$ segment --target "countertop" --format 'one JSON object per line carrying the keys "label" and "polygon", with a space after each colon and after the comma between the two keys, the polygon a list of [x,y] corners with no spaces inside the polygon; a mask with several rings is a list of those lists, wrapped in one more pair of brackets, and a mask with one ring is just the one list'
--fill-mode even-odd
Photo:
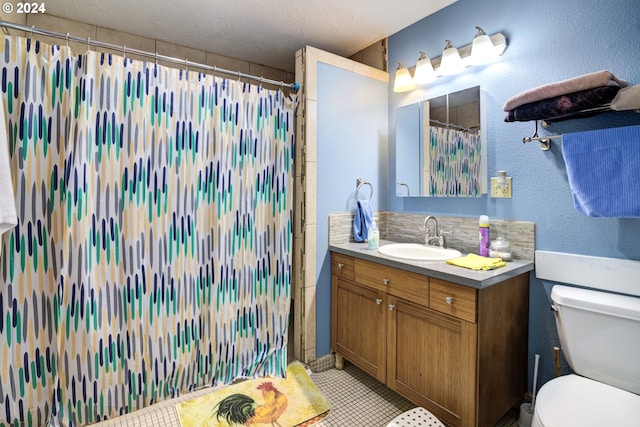
{"label": "countertop", "polygon": [[[381,264],[459,284],[479,289],[485,288],[516,276],[532,271],[534,267],[534,261],[515,260],[507,262],[506,266],[486,271],[477,271],[448,264],[444,261],[414,261],[398,259],[384,255],[375,250],[367,249],[367,243],[351,243],[333,244],[328,247],[330,251]],[[381,240],[380,246],[396,242]]]}

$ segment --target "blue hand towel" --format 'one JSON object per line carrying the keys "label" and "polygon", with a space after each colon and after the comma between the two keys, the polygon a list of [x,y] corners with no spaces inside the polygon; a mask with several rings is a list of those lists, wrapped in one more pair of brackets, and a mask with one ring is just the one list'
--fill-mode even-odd
{"label": "blue hand towel", "polygon": [[367,240],[368,232],[373,220],[373,216],[371,206],[368,200],[358,200],[356,203],[356,207],[353,226],[353,237],[356,242],[363,242]]}
{"label": "blue hand towel", "polygon": [[576,209],[589,217],[640,217],[640,126],[628,126],[575,133],[563,135],[562,152],[565,162],[569,181]]}

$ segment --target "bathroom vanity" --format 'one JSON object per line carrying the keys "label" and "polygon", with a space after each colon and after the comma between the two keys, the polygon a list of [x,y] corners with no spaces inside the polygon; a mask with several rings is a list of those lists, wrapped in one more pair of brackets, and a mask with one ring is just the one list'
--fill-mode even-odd
{"label": "bathroom vanity", "polygon": [[332,265],[332,311],[331,345],[336,354],[336,366],[340,367],[343,357],[414,403],[427,409],[448,426],[465,427],[477,426],[492,427],[506,412],[523,398],[527,390],[527,368],[529,272],[534,268],[530,261],[515,261],[500,269],[479,272],[449,265],[444,262],[406,262],[383,256],[361,244],[346,243],[330,246]]}

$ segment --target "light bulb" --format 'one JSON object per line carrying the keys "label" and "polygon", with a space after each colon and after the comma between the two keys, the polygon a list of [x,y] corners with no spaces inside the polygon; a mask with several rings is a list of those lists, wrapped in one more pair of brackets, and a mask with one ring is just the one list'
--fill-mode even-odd
{"label": "light bulb", "polygon": [[442,75],[451,75],[459,73],[464,70],[465,67],[461,57],[457,49],[450,40],[446,40],[446,45],[441,58],[441,62],[439,70]]}
{"label": "light bulb", "polygon": [[434,81],[437,77],[431,62],[430,58],[424,52],[420,52],[420,56],[416,64],[414,76],[414,82],[419,85],[427,84]]}
{"label": "light bulb", "polygon": [[416,85],[409,71],[403,63],[399,63],[395,73],[394,86],[394,92],[405,92],[414,89]]}
{"label": "light bulb", "polygon": [[476,34],[472,42],[471,55],[471,63],[474,65],[478,65],[487,63],[495,59],[499,56],[496,48],[490,38],[481,28],[476,26]]}

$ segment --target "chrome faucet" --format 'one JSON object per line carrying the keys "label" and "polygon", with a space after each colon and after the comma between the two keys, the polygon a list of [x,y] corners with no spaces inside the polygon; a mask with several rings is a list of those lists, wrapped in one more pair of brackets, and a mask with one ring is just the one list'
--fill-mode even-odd
{"label": "chrome faucet", "polygon": [[[430,215],[425,218],[423,225],[419,230],[426,231],[424,239],[426,245],[436,245],[440,247],[446,247],[445,242],[444,234],[453,234],[449,231],[438,231],[438,223],[436,217]],[[434,226],[432,230],[429,226],[429,222],[432,221]],[[433,234],[430,233],[433,231]]]}

